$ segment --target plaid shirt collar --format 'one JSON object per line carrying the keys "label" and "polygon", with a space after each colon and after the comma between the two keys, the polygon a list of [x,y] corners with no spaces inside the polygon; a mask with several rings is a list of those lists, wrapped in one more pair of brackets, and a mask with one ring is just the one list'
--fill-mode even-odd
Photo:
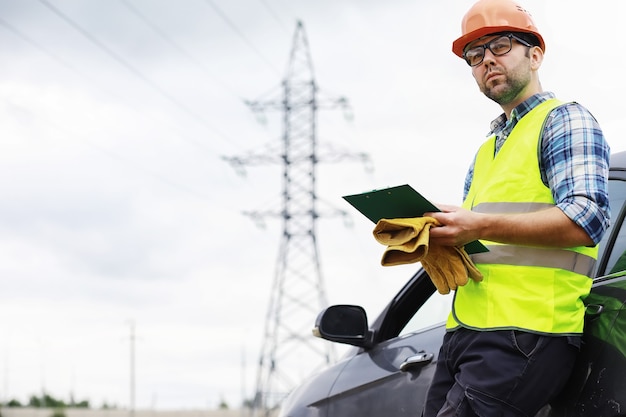
{"label": "plaid shirt collar", "polygon": [[506,115],[503,113],[497,118],[492,121],[490,125],[491,130],[488,135],[489,136],[496,135],[496,141],[495,152],[497,153],[507,138],[514,127],[521,118],[525,116],[528,112],[541,103],[549,99],[555,98],[554,94],[550,92],[542,92],[534,95],[529,98],[514,108],[511,113],[511,118],[507,120]]}
{"label": "plaid shirt collar", "polygon": [[491,122],[490,127],[491,131],[489,132],[488,136],[499,133],[507,127],[507,124],[512,126],[516,124],[518,120],[527,114],[531,110],[539,104],[549,99],[555,98],[555,95],[551,92],[541,92],[543,93],[538,93],[532,96],[520,104],[512,110],[510,122],[506,117],[505,113],[503,113]]}

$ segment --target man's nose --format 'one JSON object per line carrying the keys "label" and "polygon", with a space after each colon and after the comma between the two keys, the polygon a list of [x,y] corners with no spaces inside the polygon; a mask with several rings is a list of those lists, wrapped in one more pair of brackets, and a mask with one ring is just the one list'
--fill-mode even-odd
{"label": "man's nose", "polygon": [[490,63],[495,62],[495,56],[491,51],[489,48],[485,48],[484,53],[483,61],[482,64]]}

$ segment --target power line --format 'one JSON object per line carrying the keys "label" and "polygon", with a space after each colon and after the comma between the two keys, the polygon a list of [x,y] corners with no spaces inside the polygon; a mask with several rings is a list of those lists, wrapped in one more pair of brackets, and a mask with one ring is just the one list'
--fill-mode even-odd
{"label": "power line", "polygon": [[226,15],[214,2],[213,0],[204,0],[208,5],[214,9],[214,10],[227,25],[248,45],[267,66],[278,75],[280,76],[280,72],[255,46],[238,28]]}
{"label": "power line", "polygon": [[186,58],[202,71],[206,73],[218,83],[218,84],[243,102],[243,99],[235,92],[233,88],[229,86],[223,81],[218,79],[218,77],[205,65],[174,40],[156,24],[145,16],[137,7],[133,5],[127,0],[120,0],[121,3],[131,12],[142,21],[155,33],[164,41]]}
{"label": "power line", "polygon": [[211,131],[232,146],[233,140],[226,135],[189,108],[148,78],[140,71],[127,62],[123,58],[108,47],[66,15],[46,0],[38,0],[42,4],[104,52],[126,69],[157,92],[163,97]]}
{"label": "power line", "polygon": [[15,36],[19,38],[23,41],[29,44],[38,50],[51,58],[58,63],[67,68],[82,76],[85,74],[81,74],[78,69],[69,63],[50,51],[43,47],[43,46],[26,35],[0,17],[0,25],[4,27],[11,32]]}
{"label": "power line", "polygon": [[264,6],[267,10],[268,12],[281,27],[286,33],[289,33],[287,27],[278,16],[273,9],[266,0],[259,0]]}
{"label": "power line", "polygon": [[[49,50],[10,24],[0,17],[0,25],[4,27],[14,35],[50,58],[62,66],[70,70],[77,75],[100,90],[119,99],[125,99],[113,90],[104,88],[102,84],[97,82],[92,78],[64,59]],[[181,136],[182,139],[205,151],[212,151],[204,143],[186,136]],[[136,112],[143,117],[147,117],[145,112]]]}

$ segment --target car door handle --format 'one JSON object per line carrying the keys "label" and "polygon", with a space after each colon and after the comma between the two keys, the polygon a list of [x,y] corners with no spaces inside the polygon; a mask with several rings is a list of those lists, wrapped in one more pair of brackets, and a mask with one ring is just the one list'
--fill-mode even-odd
{"label": "car door handle", "polygon": [[601,314],[604,310],[604,306],[602,305],[595,304],[591,304],[586,306],[585,313],[589,316],[597,316]]}
{"label": "car door handle", "polygon": [[415,366],[422,366],[432,361],[434,355],[431,353],[424,352],[420,352],[407,358],[400,366],[400,370],[404,372]]}

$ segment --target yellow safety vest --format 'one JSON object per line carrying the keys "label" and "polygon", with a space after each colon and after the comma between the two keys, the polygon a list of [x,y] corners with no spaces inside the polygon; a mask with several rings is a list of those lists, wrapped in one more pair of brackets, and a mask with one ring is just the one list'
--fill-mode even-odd
{"label": "yellow safety vest", "polygon": [[[519,329],[548,334],[579,334],[583,332],[584,311],[583,298],[589,293],[592,282],[590,278],[598,252],[598,247],[544,248],[502,244],[482,240],[490,252],[472,255],[472,259],[485,278],[480,282],[469,281],[467,285],[458,288],[454,296],[452,311],[448,319],[447,328],[452,329],[460,326],[480,330]],[[555,205],[551,190],[542,182],[539,164],[540,140],[546,119],[550,112],[563,103],[554,98],[541,103],[520,119],[495,157],[495,136],[490,137],[481,147],[477,153],[472,183],[462,207],[473,211],[487,213],[515,213],[539,211]]]}

